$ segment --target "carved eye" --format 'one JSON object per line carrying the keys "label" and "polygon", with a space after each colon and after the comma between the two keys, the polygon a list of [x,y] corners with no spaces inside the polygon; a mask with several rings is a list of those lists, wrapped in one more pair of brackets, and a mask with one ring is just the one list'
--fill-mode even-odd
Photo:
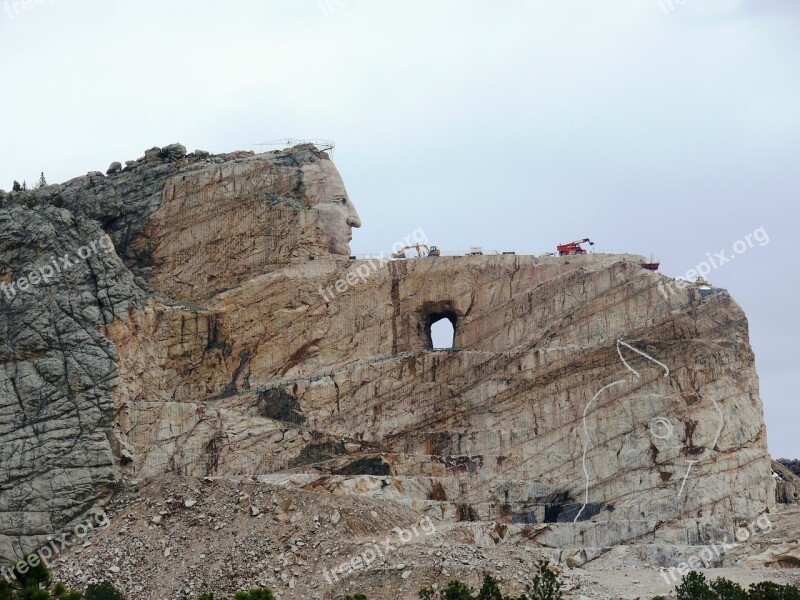
{"label": "carved eye", "polygon": [[649,428],[651,435],[655,438],[662,440],[668,440],[674,435],[674,427],[669,419],[664,417],[657,417],[652,419],[649,424]]}

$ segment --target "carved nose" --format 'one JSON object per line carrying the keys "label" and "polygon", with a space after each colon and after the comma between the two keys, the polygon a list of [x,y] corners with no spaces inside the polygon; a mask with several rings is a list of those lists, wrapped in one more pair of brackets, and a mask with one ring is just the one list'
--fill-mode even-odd
{"label": "carved nose", "polygon": [[347,217],[347,223],[350,227],[359,228],[361,227],[361,222],[359,217],[354,215]]}

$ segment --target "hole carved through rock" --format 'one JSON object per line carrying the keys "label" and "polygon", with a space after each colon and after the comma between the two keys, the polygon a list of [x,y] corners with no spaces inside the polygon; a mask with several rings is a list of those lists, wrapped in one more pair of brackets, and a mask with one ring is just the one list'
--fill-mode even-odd
{"label": "hole carved through rock", "polygon": [[456,314],[447,312],[449,313],[433,314],[430,317],[429,324],[427,328],[427,340],[429,349],[450,349],[455,347],[455,339],[457,320]]}

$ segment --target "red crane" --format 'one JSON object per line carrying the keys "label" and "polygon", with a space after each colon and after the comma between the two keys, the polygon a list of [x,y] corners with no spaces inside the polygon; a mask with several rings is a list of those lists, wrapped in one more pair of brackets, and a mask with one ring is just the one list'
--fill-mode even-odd
{"label": "red crane", "polygon": [[587,254],[587,251],[580,246],[581,244],[586,243],[593,246],[595,244],[590,239],[587,238],[580,240],[560,245],[557,246],[557,250],[560,256]]}

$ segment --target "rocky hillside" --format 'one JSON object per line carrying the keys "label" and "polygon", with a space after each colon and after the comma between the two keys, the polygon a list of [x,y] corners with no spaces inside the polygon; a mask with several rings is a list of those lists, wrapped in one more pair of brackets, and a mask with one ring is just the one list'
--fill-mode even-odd
{"label": "rocky hillside", "polygon": [[[545,549],[560,561],[599,569],[616,565],[671,566],[736,523],[774,509],[775,488],[745,314],[724,289],[707,295],[641,267],[641,256],[597,254],[563,258],[510,255],[357,260],[349,256],[350,229],[362,225],[330,157],[310,145],[259,155],[242,152],[215,156],[174,145],[150,150],[143,158],[55,186],[0,196],[0,305],[4,326],[0,331],[0,452],[7,466],[0,489],[0,558],[11,559],[80,522],[109,501],[114,491],[175,475],[187,482],[247,480],[265,492],[300,496],[318,517],[333,498],[345,498],[388,519],[433,519],[477,547],[513,538],[520,547]],[[454,350],[431,349],[431,324],[442,317],[455,324]],[[136,563],[119,560],[109,564],[125,582]],[[160,597],[178,597],[178,575]],[[248,521],[237,525],[237,535],[247,536]]]}
{"label": "rocky hillside", "polygon": [[[93,532],[88,541],[55,562],[57,576],[74,587],[84,587],[89,582],[110,578],[133,599],[194,597],[210,589],[219,595],[253,587],[271,587],[279,599],[331,599],[361,592],[374,600],[418,600],[418,590],[457,578],[477,588],[485,571],[494,574],[510,592],[521,593],[530,581],[532,564],[542,556],[558,562],[558,569],[566,583],[567,598],[586,600],[651,598],[660,595],[668,596],[675,584],[658,572],[624,564],[605,570],[581,568],[555,550],[540,547],[531,539],[543,525],[525,525],[520,534],[510,534],[500,523],[429,521],[411,508],[377,499],[299,491],[250,480],[184,478],[172,475],[148,480],[117,494],[108,509],[110,527]],[[768,517],[768,531],[753,527],[755,535],[728,549],[725,561],[707,575],[730,578],[744,585],[763,580],[799,583],[798,569],[775,569],[799,558],[800,509],[796,508]],[[355,559],[361,560],[359,567],[343,574],[339,569]],[[688,546],[691,556],[708,547]]]}
{"label": "rocky hillside", "polygon": [[779,459],[776,461],[783,466],[791,471],[796,476],[800,477],[800,460],[796,459]]}

